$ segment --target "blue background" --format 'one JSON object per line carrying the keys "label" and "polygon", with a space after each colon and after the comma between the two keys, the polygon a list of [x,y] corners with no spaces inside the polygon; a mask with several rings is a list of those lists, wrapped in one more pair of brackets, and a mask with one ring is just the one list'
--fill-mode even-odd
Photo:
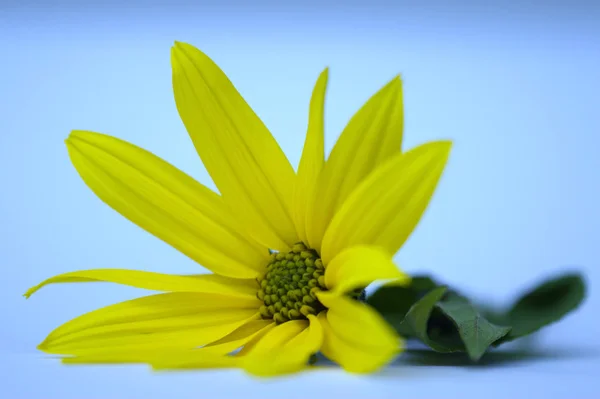
{"label": "blue background", "polygon": [[[128,2],[9,1],[0,0],[0,248],[2,270],[0,348],[0,386],[8,398],[117,398],[249,396],[290,398],[334,394],[349,397],[469,397],[488,389],[500,397],[519,396],[527,389],[546,397],[592,397],[599,385],[591,377],[598,362],[597,294],[600,226],[599,94],[600,90],[600,7],[598,2],[441,2],[345,2],[304,1],[301,5],[277,5],[259,1],[252,6],[229,2]],[[86,129],[112,134],[148,149],[212,187],[177,114],[172,96],[169,50],[174,40],[189,42],[202,49],[220,65],[271,130],[294,165],[298,162],[305,134],[309,96],[320,70],[331,67],[326,113],[327,147],[331,148],[344,124],[365,100],[398,72],[405,82],[405,149],[432,139],[451,138],[455,143],[448,167],[429,210],[413,236],[397,256],[398,263],[408,272],[430,272],[492,303],[507,306],[512,297],[540,279],[574,266],[587,274],[590,292],[584,307],[537,337],[540,354],[523,362],[494,362],[488,367],[418,366],[407,357],[377,376],[356,378],[335,369],[261,384],[236,371],[153,375],[142,367],[65,367],[35,351],[35,346],[57,325],[91,309],[144,294],[133,289],[107,284],[51,286],[29,300],[20,297],[28,287],[52,275],[77,269],[119,267],[178,273],[198,273],[199,266],[104,206],[82,182],[69,161],[63,141],[71,129]]]}

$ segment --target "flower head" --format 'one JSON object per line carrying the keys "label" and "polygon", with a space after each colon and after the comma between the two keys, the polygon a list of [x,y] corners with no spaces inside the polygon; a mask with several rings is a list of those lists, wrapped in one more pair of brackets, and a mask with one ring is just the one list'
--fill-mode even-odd
{"label": "flower head", "polygon": [[267,375],[294,372],[306,366],[311,355],[320,352],[351,372],[370,372],[384,365],[402,349],[402,341],[378,313],[360,300],[366,286],[380,279],[405,285],[410,279],[394,265],[392,258],[412,232],[430,200],[445,165],[450,148],[449,141],[430,142],[402,154],[401,149],[403,122],[401,79],[395,78],[369,99],[348,123],[326,161],[324,154],[324,104],[328,75],[327,69],[319,76],[310,102],[308,129],[300,163],[296,173],[268,130],[212,59],[189,44],[176,43],[171,52],[176,106],[197,151],[220,193],[214,192],[151,153],[117,138],[93,132],[73,131],[66,141],[71,161],[84,181],[102,200],[125,217],[210,270],[212,274],[182,276],[121,269],[101,269],[72,272],[55,276],[28,290],[26,297],[49,283],[105,281],[163,292],[99,309],[70,321],[54,330],[38,348],[49,353],[64,355],[64,363],[148,363],[157,368],[241,367],[254,374]]}

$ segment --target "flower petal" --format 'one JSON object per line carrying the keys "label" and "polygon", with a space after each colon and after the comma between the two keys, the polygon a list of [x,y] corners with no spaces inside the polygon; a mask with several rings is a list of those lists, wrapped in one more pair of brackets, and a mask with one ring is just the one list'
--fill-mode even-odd
{"label": "flower petal", "polygon": [[261,319],[257,320],[252,320],[245,324],[226,336],[218,340],[208,344],[201,349],[209,350],[225,354],[233,351],[243,346],[256,337],[259,337],[267,333],[267,332],[276,325],[272,320],[266,320]]}
{"label": "flower petal", "polygon": [[400,280],[406,284],[410,283],[410,277],[399,270],[393,262],[390,254],[377,247],[373,247],[357,246],[346,249],[339,253],[327,266],[325,272],[325,283],[328,288],[334,292],[339,294],[343,294],[355,289],[364,288],[376,280],[384,280],[389,279]]}
{"label": "flower petal", "polygon": [[241,96],[224,73],[208,56],[189,44],[176,42],[172,50],[173,85],[176,104],[181,118],[207,170],[227,203],[252,236],[263,245],[273,249],[285,249],[298,241],[291,215],[291,206],[295,173],[286,157],[266,127]]}
{"label": "flower petal", "polygon": [[[394,346],[390,345],[386,347],[382,346],[373,347],[365,343],[358,345],[345,339],[339,335],[338,331],[332,327],[328,319],[329,311],[327,312],[322,312],[318,317],[323,329],[324,335],[324,340],[320,351],[329,359],[336,362],[347,371],[355,373],[368,373],[376,371],[387,364],[396,356],[399,351],[398,346]],[[355,330],[355,333],[360,334],[360,330]]]}
{"label": "flower petal", "polygon": [[208,343],[223,337],[248,321],[258,317],[256,303],[250,299],[214,294],[180,292],[148,296],[108,306],[80,316],[64,324],[53,331],[38,348],[49,353],[85,356],[103,353],[150,351],[158,351],[168,349],[191,349]]}
{"label": "flower petal", "polygon": [[328,264],[336,255],[346,248],[359,245],[379,246],[394,255],[404,243],[416,226],[431,199],[445,166],[451,146],[449,141],[439,141],[422,145],[403,154],[399,154],[366,178],[348,198],[332,221],[324,237],[321,254],[324,263]]}
{"label": "flower petal", "polygon": [[[147,350],[119,350],[114,352],[106,352],[106,351],[78,356],[70,356],[61,358],[62,363],[67,364],[128,364],[151,363],[155,356],[158,356],[157,352],[150,352]],[[165,354],[168,350],[160,352],[160,354]]]}
{"label": "flower petal", "polygon": [[335,213],[358,184],[376,168],[392,156],[400,151],[403,127],[402,93],[401,80],[397,77],[391,81],[367,101],[365,105],[354,115],[340,136],[331,153],[319,177],[316,187],[308,204],[307,236],[309,245],[315,249],[320,250],[323,236]]}
{"label": "flower petal", "polygon": [[306,228],[306,224],[308,200],[315,189],[317,179],[324,165],[324,111],[325,99],[328,77],[328,69],[325,69],[320,75],[315,85],[311,99],[309,110],[309,119],[307,133],[299,166],[294,193],[294,219],[298,235],[300,240],[307,243]]}
{"label": "flower petal", "polygon": [[228,368],[236,366],[239,360],[233,356],[226,355],[258,336],[265,333],[276,324],[269,320],[251,320],[224,337],[212,343],[197,349],[185,350],[170,349],[152,350],[124,350],[112,352],[104,352],[87,355],[63,358],[63,363],[75,363],[79,364],[92,363],[100,364],[123,363],[150,363],[155,370],[176,369]]}
{"label": "flower petal", "polygon": [[[182,351],[171,351],[160,356],[154,356],[151,362],[154,369],[197,369],[212,367],[216,363],[222,367],[233,367],[239,364],[240,359],[236,356],[228,356],[228,354],[246,344],[250,341],[257,340],[273,328],[276,324],[271,320],[251,320],[226,336],[203,347],[198,349]],[[218,358],[227,358],[222,360]]]}
{"label": "flower petal", "polygon": [[302,332],[309,327],[309,322],[306,320],[293,320],[278,325],[266,334],[263,338],[259,340],[250,352],[248,352],[247,356],[266,355],[275,351],[277,351],[286,345],[289,341],[297,336]]}
{"label": "flower petal", "polygon": [[202,352],[202,356],[196,356],[193,363],[189,365],[182,360],[175,366],[170,366],[168,362],[163,366],[162,359],[166,358],[173,359],[173,350],[165,350],[157,352],[144,350],[137,351],[102,352],[86,355],[67,357],[62,358],[62,362],[66,364],[111,364],[144,363],[151,364],[155,370],[160,370],[176,368],[179,369],[196,369],[207,368],[211,369],[236,367],[239,360],[232,356],[224,356],[220,354],[209,352]]}
{"label": "flower petal", "polygon": [[187,255],[215,273],[238,278],[255,278],[268,259],[268,252],[245,238],[239,233],[236,221],[230,216],[228,208],[219,196],[174,167],[145,150],[113,137],[91,132],[73,131],[66,142],[72,162],[87,185],[106,203],[128,219]]}
{"label": "flower petal", "polygon": [[322,304],[328,308],[327,317],[330,324],[336,333],[349,342],[358,345],[390,347],[398,347],[398,337],[394,331],[377,312],[365,304],[336,293],[322,291],[317,293],[317,295]]}
{"label": "flower petal", "polygon": [[[255,280],[249,280],[235,279],[213,274],[195,275],[173,275],[151,272],[123,269],[92,269],[65,273],[52,277],[29,289],[24,295],[28,298],[37,291],[48,284],[61,283],[88,282],[109,282],[127,285],[148,290],[180,292],[197,292],[223,294],[251,299],[255,297],[258,287]],[[256,300],[257,306],[260,306],[260,301]]]}
{"label": "flower petal", "polygon": [[319,351],[323,340],[323,331],[318,320],[315,316],[309,315],[309,322],[302,320],[289,321],[275,327],[262,337],[250,351],[242,357],[241,367],[251,374],[259,376],[268,376],[292,373],[307,367],[310,356]]}
{"label": "flower petal", "polygon": [[327,357],[336,362],[349,371],[356,372],[369,372],[383,366],[400,352],[402,341],[384,319],[374,310],[365,304],[331,292],[323,292],[317,295],[319,299],[327,308],[326,317],[320,315],[319,319],[322,323],[325,334],[325,341],[321,350]]}
{"label": "flower petal", "polygon": [[277,325],[273,320],[268,320],[272,322],[257,334],[245,343],[241,350],[235,356],[244,356],[254,349],[254,348],[262,339],[266,333],[267,333]]}

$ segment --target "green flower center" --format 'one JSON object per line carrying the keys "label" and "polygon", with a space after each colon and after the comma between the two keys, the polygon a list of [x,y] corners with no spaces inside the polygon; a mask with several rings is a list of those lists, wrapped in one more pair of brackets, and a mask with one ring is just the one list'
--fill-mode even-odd
{"label": "green flower center", "polygon": [[279,324],[291,320],[306,319],[309,314],[315,315],[326,309],[317,298],[317,292],[326,290],[324,279],[324,266],[318,254],[315,250],[307,248],[303,243],[296,243],[289,253],[272,253],[270,262],[267,266],[267,271],[264,277],[259,280],[260,288],[256,296],[265,303],[260,308],[260,312],[263,318],[272,319]]}

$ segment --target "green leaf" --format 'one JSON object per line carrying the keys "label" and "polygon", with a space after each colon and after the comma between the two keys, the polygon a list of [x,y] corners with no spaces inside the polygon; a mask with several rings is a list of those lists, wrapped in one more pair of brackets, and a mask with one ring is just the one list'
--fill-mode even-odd
{"label": "green leaf", "polygon": [[430,318],[434,310],[437,303],[443,298],[447,291],[447,287],[439,287],[432,290],[419,300],[410,308],[400,326],[402,330],[406,330],[411,331],[411,335],[416,337],[433,349],[439,352],[451,352],[460,350],[460,345],[458,348],[451,342],[444,342],[444,340],[431,339],[429,334],[430,326]]}
{"label": "green leaf", "polygon": [[409,287],[383,286],[367,298],[367,302],[372,306],[402,335],[409,338],[417,338],[437,352],[466,352],[472,360],[476,361],[480,359],[490,346],[495,346],[530,334],[545,326],[557,321],[578,307],[584,299],[586,289],[583,277],[576,273],[571,273],[548,280],[525,294],[507,311],[502,312],[489,307],[475,306],[466,298],[455,291],[440,286],[430,277],[422,276],[414,277]]}
{"label": "green leaf", "polygon": [[504,336],[510,331],[510,327],[499,326],[492,323],[479,314],[470,302],[465,298],[452,291],[448,291],[446,287],[440,287],[431,291],[412,306],[407,313],[402,325],[406,329],[410,329],[415,336],[435,351],[445,353],[466,351],[470,358],[475,361],[479,360],[492,343]]}
{"label": "green leaf", "polygon": [[458,331],[460,338],[469,357],[474,361],[478,361],[492,344],[501,338],[505,336],[511,331],[511,327],[499,326],[492,323],[482,316],[466,298],[454,293],[449,293],[443,300],[437,303],[437,307],[447,318],[451,320]]}
{"label": "green leaf", "polygon": [[412,291],[417,295],[419,299],[424,296],[430,291],[440,286],[432,277],[425,275],[418,275],[412,277],[410,286],[409,286]]}
{"label": "green leaf", "polygon": [[495,344],[497,345],[531,334],[548,325],[558,321],[566,315],[577,308],[584,300],[586,293],[586,288],[583,276],[578,273],[569,273],[548,280],[522,295],[506,313],[505,318],[512,329],[511,333]]}
{"label": "green leaf", "polygon": [[389,285],[381,287],[367,298],[366,302],[381,314],[387,322],[397,330],[399,334],[406,337],[413,335],[412,330],[408,329],[401,325],[409,308],[429,291],[437,286],[433,279],[427,276],[414,276],[411,280],[411,284],[405,287]]}

